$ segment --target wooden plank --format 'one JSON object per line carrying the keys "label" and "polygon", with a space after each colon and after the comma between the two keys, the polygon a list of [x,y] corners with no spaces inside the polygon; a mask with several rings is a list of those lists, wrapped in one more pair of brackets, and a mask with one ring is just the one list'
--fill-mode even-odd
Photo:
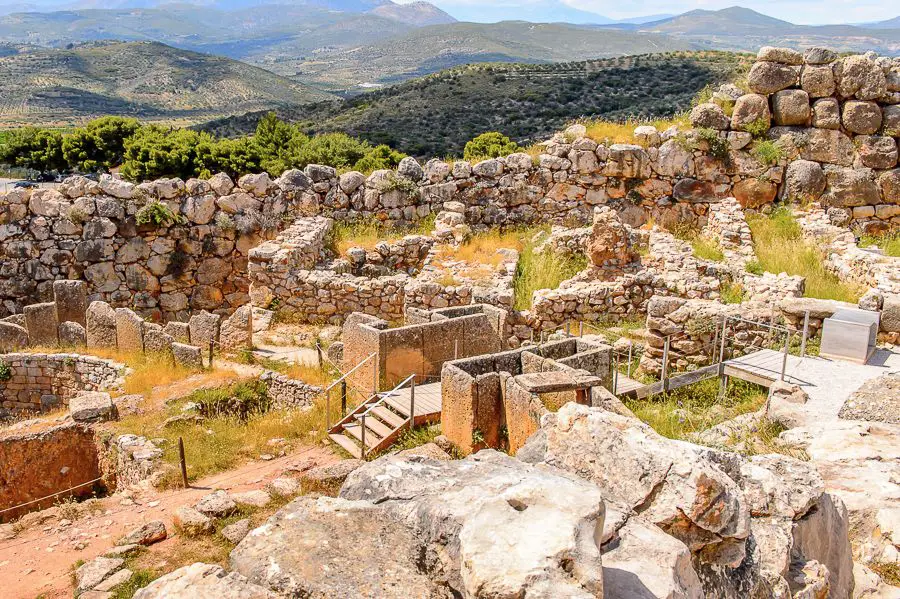
{"label": "wooden plank", "polygon": [[379,438],[384,438],[391,434],[396,427],[387,425],[374,416],[370,412],[366,419],[366,427],[376,433]]}
{"label": "wooden plank", "polygon": [[378,406],[373,409],[372,413],[395,429],[403,425],[408,419],[403,418],[395,412],[384,406]]}
{"label": "wooden plank", "polygon": [[341,433],[333,433],[328,435],[331,440],[341,447],[351,455],[356,458],[360,458],[361,456],[360,446],[352,441],[350,438]]}
{"label": "wooden plank", "polygon": [[383,400],[385,403],[395,409],[402,417],[407,418],[409,417],[410,408],[408,399],[404,400],[393,396],[392,397],[388,397]]}
{"label": "wooden plank", "polygon": [[[367,426],[366,429],[366,447],[370,450],[377,446],[382,439],[383,438],[377,435]],[[344,431],[361,442],[362,440],[362,427],[357,424],[355,425],[347,425],[344,427]]]}

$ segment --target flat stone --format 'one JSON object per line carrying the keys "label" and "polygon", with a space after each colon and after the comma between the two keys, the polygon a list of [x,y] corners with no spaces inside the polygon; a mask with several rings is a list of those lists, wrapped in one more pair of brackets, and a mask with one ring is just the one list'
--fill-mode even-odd
{"label": "flat stone", "polygon": [[192,507],[184,506],[180,506],[176,511],[173,518],[173,523],[185,534],[189,536],[194,536],[212,533],[214,529],[214,524],[212,519]]}
{"label": "flat stone", "polygon": [[72,398],[69,402],[69,409],[72,419],[78,422],[93,422],[109,420],[116,418],[116,409],[109,393],[101,392],[84,392]]}
{"label": "flat stone", "polygon": [[276,599],[276,595],[257,585],[248,582],[246,578],[236,573],[226,573],[221,566],[197,563],[180,568],[154,581],[136,593],[133,599]]}
{"label": "flat stone", "polygon": [[32,304],[24,307],[23,311],[26,318],[26,326],[29,337],[31,345],[54,346],[58,344],[58,323],[55,303],[49,302],[47,303]]}
{"label": "flat stone", "polygon": [[79,280],[58,280],[53,282],[54,303],[56,304],[57,316],[58,321],[62,323],[68,321],[77,323],[86,326],[86,314],[88,306],[87,295],[87,283]]}
{"label": "flat stone", "polygon": [[165,525],[162,521],[155,520],[147,523],[133,530],[117,541],[117,545],[131,545],[136,544],[146,546],[159,542],[167,538],[167,533]]}
{"label": "flat stone", "polygon": [[237,505],[242,506],[242,505],[260,508],[264,507],[269,504],[272,500],[271,496],[262,489],[253,490],[230,495]]}
{"label": "flat stone", "polygon": [[227,516],[233,513],[237,510],[237,505],[225,490],[218,490],[203,497],[194,507],[198,511],[208,516],[217,518]]}
{"label": "flat stone", "polygon": [[361,460],[355,459],[347,459],[331,464],[313,468],[304,473],[301,479],[301,489],[304,494],[318,493],[324,495],[336,497],[348,475],[366,463]]}
{"label": "flat stone", "polygon": [[130,581],[133,575],[132,571],[128,569],[122,569],[113,574],[94,588],[95,591],[104,592],[110,592],[122,585]]}
{"label": "flat stone", "polygon": [[87,562],[78,568],[75,573],[75,596],[93,589],[121,568],[125,563],[123,559],[119,558],[114,558],[98,557]]}
{"label": "flat stone", "polygon": [[230,542],[234,544],[239,543],[250,531],[250,519],[243,519],[223,528],[221,531],[222,536]]}

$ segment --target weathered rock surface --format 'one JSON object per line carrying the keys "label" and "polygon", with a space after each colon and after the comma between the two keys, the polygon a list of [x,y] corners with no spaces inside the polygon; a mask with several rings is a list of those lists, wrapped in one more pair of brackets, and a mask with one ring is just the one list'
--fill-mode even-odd
{"label": "weathered rock surface", "polygon": [[338,495],[340,489],[347,477],[355,470],[365,464],[362,460],[348,459],[327,465],[313,468],[304,473],[301,479],[301,488],[304,494],[317,493],[334,497]]}
{"label": "weathered rock surface", "polygon": [[193,508],[188,506],[181,506],[176,511],[174,515],[173,521],[176,527],[180,528],[183,532],[189,536],[193,536],[211,533],[214,529],[214,525],[212,519],[204,514]]}
{"label": "weathered rock surface", "polygon": [[165,524],[161,521],[156,520],[147,523],[133,530],[117,541],[117,545],[131,545],[135,544],[147,546],[161,541],[167,538],[167,533]]}
{"label": "weathered rock surface", "polygon": [[77,596],[86,591],[90,591],[118,570],[124,565],[124,560],[120,558],[113,558],[99,557],[86,562],[75,571],[75,595]]}
{"label": "weathered rock surface", "polygon": [[237,505],[225,490],[218,490],[203,497],[193,508],[208,516],[217,518],[227,516],[233,513],[237,510]]}
{"label": "weathered rock surface", "polygon": [[197,563],[181,568],[154,581],[134,595],[134,599],[276,599],[276,595],[263,588],[248,582],[244,577],[236,573],[226,573],[221,566]]}
{"label": "weathered rock surface", "polygon": [[894,424],[900,424],[900,374],[892,373],[867,381],[847,399],[841,409],[839,417],[846,420],[863,420],[873,422],[882,422]]}
{"label": "weathered rock surface", "polygon": [[83,392],[70,400],[69,407],[70,414],[73,420],[77,422],[93,422],[114,419],[116,418],[116,408],[109,393],[101,392]]}

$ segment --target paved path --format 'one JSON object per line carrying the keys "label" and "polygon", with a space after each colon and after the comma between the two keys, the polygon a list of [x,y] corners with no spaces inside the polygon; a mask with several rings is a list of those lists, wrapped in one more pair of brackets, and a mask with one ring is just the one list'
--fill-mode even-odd
{"label": "paved path", "polygon": [[800,385],[809,396],[810,400],[806,405],[820,418],[837,419],[839,411],[848,397],[868,380],[890,373],[900,373],[900,353],[879,348],[866,365],[855,364],[851,362],[814,357],[809,357],[789,361],[787,372],[793,382]]}

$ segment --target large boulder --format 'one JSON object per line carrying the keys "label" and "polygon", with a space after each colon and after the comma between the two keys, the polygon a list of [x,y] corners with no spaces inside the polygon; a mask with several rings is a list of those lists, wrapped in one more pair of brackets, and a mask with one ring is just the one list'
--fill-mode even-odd
{"label": "large boulder", "polygon": [[595,209],[593,226],[586,245],[586,252],[593,265],[597,267],[620,267],[637,260],[637,254],[631,244],[629,232],[627,228],[619,218],[616,212],[606,206]]}
{"label": "large boulder", "polygon": [[714,103],[710,102],[707,102],[696,105],[691,111],[690,116],[690,122],[693,127],[704,128],[709,128],[719,130],[727,130],[730,124],[730,120],[721,107]]}
{"label": "large boulder", "polygon": [[56,313],[56,305],[52,302],[33,304],[24,307],[23,311],[25,315],[27,329],[31,345],[54,346],[58,344],[58,324]]}
{"label": "large boulder", "polygon": [[793,86],[797,83],[800,72],[799,66],[789,65],[767,61],[758,61],[752,66],[748,76],[748,86],[752,92],[765,95],[774,93]]}
{"label": "large boulder", "polygon": [[29,337],[26,328],[10,322],[0,322],[0,353],[9,353],[29,346]]}
{"label": "large boulder", "polygon": [[[757,456],[750,458],[663,438],[639,420],[570,402],[556,413],[545,416],[542,427],[517,454],[519,458],[539,466],[561,468],[598,484],[608,504],[625,510],[625,518],[618,518],[620,543],[627,539],[625,524],[632,522],[634,509],[643,523],[654,525],[687,546],[692,556],[692,564],[707,596],[726,597],[780,596],[776,591],[788,589],[801,572],[815,565],[832,583],[832,597],[850,597],[852,563],[846,514],[839,500],[826,493],[822,479],[812,465],[784,456]],[[665,577],[668,584],[675,578],[668,573],[676,566],[666,563]],[[639,596],[693,596],[684,594]],[[816,533],[820,525],[828,534]],[[670,560],[679,554],[673,549]]]}
{"label": "large boulder", "polygon": [[802,67],[800,80],[801,88],[811,97],[816,98],[829,97],[835,92],[835,83],[832,68],[828,65],[806,65]]}
{"label": "large boulder", "polygon": [[860,161],[864,167],[883,170],[893,168],[897,165],[898,157],[898,149],[896,141],[892,137],[882,136],[858,136],[855,140]]}
{"label": "large boulder", "polygon": [[134,599],[276,599],[276,595],[257,585],[250,583],[238,573],[226,573],[221,566],[205,564],[199,562],[178,569],[157,579],[135,593]]}
{"label": "large boulder", "polygon": [[826,178],[820,163],[806,160],[794,160],[787,165],[785,180],[787,198],[793,201],[817,201],[826,188]]}
{"label": "large boulder", "polygon": [[824,202],[829,206],[842,207],[851,207],[873,205],[880,204],[880,197],[878,187],[875,180],[873,170],[866,168],[845,168],[832,165],[828,165],[824,168],[827,182],[825,192],[822,197]]}
{"label": "large boulder", "polygon": [[844,98],[854,97],[860,100],[874,100],[882,97],[887,91],[885,74],[879,64],[867,56],[861,55],[856,55],[842,58],[834,64],[834,75],[836,82],[838,95]]}
{"label": "large boulder", "polygon": [[225,350],[236,350],[248,348],[252,345],[252,307],[249,303],[239,308],[221,324],[219,336],[219,343],[221,348]]}
{"label": "large boulder", "polygon": [[872,135],[876,133],[881,126],[882,120],[882,113],[880,108],[877,103],[869,101],[858,101],[852,100],[844,103],[841,117],[841,121],[844,128],[853,133],[864,135]]}
{"label": "large boulder", "polygon": [[604,506],[600,492],[588,482],[550,470],[533,467],[498,452],[487,450],[460,461],[440,461],[414,456],[387,456],[353,471],[343,486],[340,498],[301,497],[278,512],[263,526],[249,533],[231,554],[231,566],[250,580],[287,596],[346,597],[604,597],[599,542],[604,526]]}
{"label": "large boulder", "polygon": [[772,99],[772,107],[775,124],[779,126],[804,126],[808,125],[810,118],[810,109],[809,94],[802,90],[791,89],[793,90],[783,90],[775,93]]}
{"label": "large boulder", "polygon": [[116,416],[116,408],[109,393],[101,392],[84,392],[72,398],[69,402],[69,409],[72,419],[78,422],[91,422],[114,419]]}
{"label": "large boulder", "polygon": [[731,121],[731,128],[740,131],[745,131],[760,123],[764,124],[767,129],[769,125],[771,116],[768,100],[765,95],[757,94],[745,94],[736,101],[732,114]]}
{"label": "large boulder", "polygon": [[76,280],[59,280],[53,282],[53,292],[57,313],[57,318],[60,323],[68,321],[86,325],[86,312],[88,307],[87,294],[87,285],[84,281]]}
{"label": "large boulder", "polygon": [[107,347],[114,348],[117,344],[116,312],[108,303],[100,301],[93,301],[88,307],[86,314],[86,336],[88,347]]}

